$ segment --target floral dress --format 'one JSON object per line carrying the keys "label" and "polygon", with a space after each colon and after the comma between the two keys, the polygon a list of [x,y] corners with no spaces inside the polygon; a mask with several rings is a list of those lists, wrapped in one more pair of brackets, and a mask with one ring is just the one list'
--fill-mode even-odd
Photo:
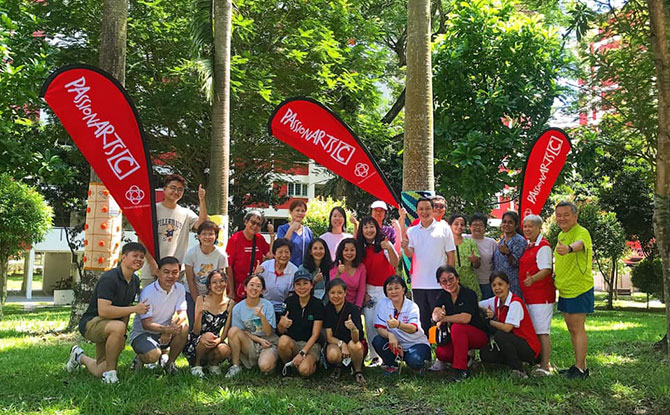
{"label": "floral dress", "polygon": [[192,366],[195,364],[196,348],[203,334],[209,332],[218,336],[223,328],[226,324],[229,314],[229,307],[220,314],[214,314],[208,311],[203,311],[201,321],[201,331],[198,335],[191,331],[188,335],[187,342],[184,348],[183,353]]}
{"label": "floral dress", "polygon": [[495,250],[493,260],[493,266],[495,271],[502,271],[508,276],[510,284],[510,291],[515,294],[523,298],[519,281],[518,268],[519,261],[528,243],[524,237],[517,233],[510,240],[505,241],[504,235],[498,242],[498,248],[504,244],[508,246],[511,254],[516,260],[514,265],[510,264],[506,255],[504,255],[497,249]]}

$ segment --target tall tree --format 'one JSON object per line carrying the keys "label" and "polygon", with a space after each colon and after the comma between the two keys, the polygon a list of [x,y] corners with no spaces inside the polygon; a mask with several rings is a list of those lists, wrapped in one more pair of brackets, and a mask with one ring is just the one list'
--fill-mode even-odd
{"label": "tall tree", "polygon": [[[125,84],[126,47],[126,35],[128,15],[128,0],[105,0],[103,7],[99,61],[100,68],[108,72],[123,85]],[[93,292],[102,272],[90,270],[86,270],[82,277],[76,293],[68,326],[68,331],[76,328],[89,302]],[[90,183],[101,182],[95,173],[91,168],[90,173]],[[112,255],[118,254],[119,248]],[[86,235],[85,239],[92,239]]]}
{"label": "tall tree", "polygon": [[[670,301],[666,300],[670,298],[670,45],[668,40],[670,21],[665,2],[661,0],[648,0],[651,29],[651,42],[656,72],[656,81],[658,105],[658,122],[656,162],[655,200],[654,215],[654,226],[658,248],[663,262],[663,270],[664,294],[666,309],[666,333],[670,333]],[[670,355],[670,336],[666,336],[667,350]]]}
{"label": "tall tree", "polygon": [[232,0],[212,0],[211,9],[212,32],[213,36],[213,59],[211,113],[212,123],[210,169],[208,186],[209,204],[212,213],[217,214],[228,215],[229,178],[230,162],[230,57],[232,22]]}
{"label": "tall tree", "polygon": [[434,190],[433,135],[433,108],[432,85],[431,42],[431,17],[429,0],[408,0],[407,18],[407,69],[405,103],[405,125],[403,163],[403,190]]}

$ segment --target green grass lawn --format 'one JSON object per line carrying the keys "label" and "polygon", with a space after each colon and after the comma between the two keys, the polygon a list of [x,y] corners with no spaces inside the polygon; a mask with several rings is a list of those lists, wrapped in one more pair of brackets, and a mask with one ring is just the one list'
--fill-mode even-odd
{"label": "green grass lawn", "polygon": [[[23,274],[9,274],[7,283],[8,291],[12,292],[13,291],[20,291],[21,289],[23,278]],[[32,291],[42,291],[42,274],[34,274],[33,276]]]}
{"label": "green grass lawn", "polygon": [[[24,312],[20,305],[5,305],[5,318],[0,323],[0,414],[144,414],[148,415],[245,414],[494,414],[668,414],[670,410],[670,380],[668,364],[660,353],[653,350],[652,345],[664,333],[665,315],[658,313],[608,311],[598,310],[588,321],[590,378],[584,381],[569,381],[560,377],[520,379],[513,378],[504,370],[479,371],[474,378],[459,384],[447,384],[443,375],[429,374],[422,378],[404,369],[400,377],[384,378],[380,369],[367,369],[368,387],[364,391],[347,376],[333,382],[321,368],[310,380],[261,375],[256,371],[247,371],[231,382],[222,377],[199,380],[189,376],[183,357],[177,362],[184,372],[174,377],[147,370],[137,374],[131,373],[128,367],[133,356],[129,346],[122,356],[119,374],[121,381],[118,385],[105,385],[81,371],[71,375],[63,369],[71,344],[82,341],[78,334],[57,334],[57,330],[65,326],[70,308],[47,308]],[[559,367],[569,367],[572,358],[569,336],[559,314],[552,323],[553,363]],[[88,354],[93,352],[92,344],[82,343]]]}

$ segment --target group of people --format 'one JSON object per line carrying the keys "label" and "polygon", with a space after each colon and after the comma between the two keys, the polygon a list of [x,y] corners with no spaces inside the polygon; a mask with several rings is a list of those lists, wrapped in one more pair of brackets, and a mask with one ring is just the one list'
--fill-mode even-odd
{"label": "group of people", "polygon": [[[488,217],[479,213],[468,218],[456,213],[444,220],[446,205],[444,197],[420,198],[416,204],[418,220],[406,227],[406,214],[401,208],[399,220],[387,221],[388,206],[380,200],[371,205],[370,214],[359,221],[350,216],[354,233],[347,233],[347,213],[339,206],[330,211],[328,231],[317,238],[303,222],[308,206],[298,199],[289,205],[290,221],[276,230],[269,223],[270,243],[259,233],[265,221],[261,211],[249,210],[244,219],[244,228],[229,238],[225,252],[218,247],[219,228],[207,218],[204,189],[199,187],[200,215],[178,205],[185,188],[184,178],[171,174],[165,181],[163,201],[157,205],[159,245],[162,258],[155,260],[139,242],[124,245],[118,267],[102,274],[78,329],[85,338],[96,344],[96,359],[86,356],[81,346],[73,345],[66,367],[71,372],[81,365],[108,384],[118,382],[116,369],[119,356],[124,347],[130,315],[135,314],[128,341],[136,354],[130,367],[135,370],[160,365],[168,373],[177,373],[176,358],[183,352],[195,377],[222,374],[220,364],[229,358],[228,379],[256,365],[264,374],[276,370],[285,375],[311,376],[320,364],[332,368],[332,377],[339,377],[343,369],[351,371],[356,382],[365,384],[364,365],[367,356],[369,366],[383,366],[385,375],[399,372],[403,363],[416,371],[453,369],[452,381],[467,379],[478,349],[481,362],[508,365],[514,374],[526,378],[523,363],[533,364],[532,375],[549,375],[555,372],[550,363],[550,327],[558,288],[558,310],[563,312],[573,345],[575,364],[564,373],[570,378],[587,378],[585,316],[593,311],[593,278],[591,274],[591,240],[588,231],[577,223],[577,207],[568,201],[557,204],[555,215],[561,232],[554,250],[542,233],[543,220],[537,215],[526,215],[522,224],[516,211],[503,214],[500,241],[485,236]],[[411,258],[409,285],[398,273],[401,254]],[[187,251],[188,231],[195,229],[200,244]]]}

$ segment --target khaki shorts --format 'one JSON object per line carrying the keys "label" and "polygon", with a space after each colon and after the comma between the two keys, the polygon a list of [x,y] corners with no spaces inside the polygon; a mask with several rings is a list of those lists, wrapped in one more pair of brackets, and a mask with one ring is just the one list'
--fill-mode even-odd
{"label": "khaki shorts", "polygon": [[105,348],[108,335],[105,333],[105,329],[108,323],[113,320],[103,318],[96,316],[86,323],[84,338],[96,344],[96,361],[99,363],[105,360]]}
{"label": "khaki shorts", "polygon": [[246,356],[244,353],[240,353],[240,360],[243,366],[247,369],[251,369],[258,364],[258,360],[262,352],[267,350],[271,350],[274,355],[277,356],[277,342],[278,338],[275,333],[265,339],[273,345],[267,349],[262,348],[260,344],[249,339],[250,345]]}
{"label": "khaki shorts", "polygon": [[[307,354],[313,357],[317,363],[319,362],[320,358],[321,346],[317,343],[315,343],[309,350]],[[294,340],[294,344],[295,343],[297,348],[297,352],[304,349],[304,348],[307,343],[306,341],[299,341],[295,342]],[[291,357],[295,357],[295,355]]]}

